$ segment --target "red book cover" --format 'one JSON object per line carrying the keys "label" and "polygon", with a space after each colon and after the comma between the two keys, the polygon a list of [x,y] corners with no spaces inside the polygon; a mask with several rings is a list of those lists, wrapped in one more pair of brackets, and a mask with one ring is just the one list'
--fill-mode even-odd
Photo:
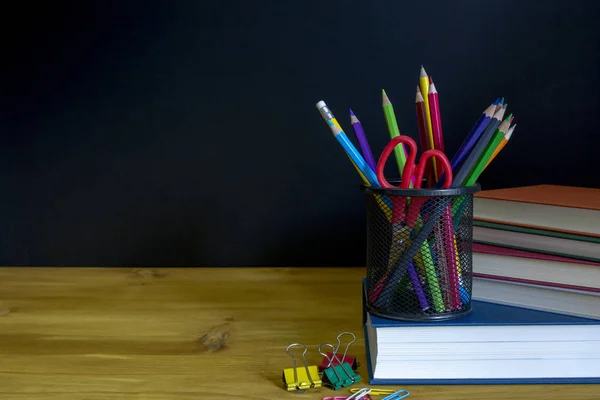
{"label": "red book cover", "polygon": [[600,263],[596,262],[578,259],[567,257],[527,251],[523,250],[490,245],[479,243],[473,243],[472,248],[474,252],[487,254],[534,259],[549,261],[572,263],[597,266],[600,267]]}

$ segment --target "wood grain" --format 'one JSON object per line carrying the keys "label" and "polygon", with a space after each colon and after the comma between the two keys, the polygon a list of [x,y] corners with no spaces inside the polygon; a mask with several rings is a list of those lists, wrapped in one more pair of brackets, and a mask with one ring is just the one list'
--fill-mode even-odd
{"label": "wood grain", "polygon": [[[291,366],[291,359],[283,349],[292,342],[301,342],[309,347],[308,360],[317,364],[321,358],[316,349],[320,342],[334,342],[341,331],[353,331],[358,339],[351,349],[361,363],[359,371],[366,387],[365,351],[361,317],[361,279],[365,271],[361,268],[200,268],[196,269],[52,268],[0,268],[0,324],[0,398],[17,400],[130,399],[223,399],[232,397],[257,400],[294,398],[319,399],[330,394],[347,395],[347,389],[336,392],[323,388],[301,395],[286,392],[282,387],[281,370]],[[437,399],[551,399],[555,398],[598,399],[598,386],[589,385],[520,386],[397,386],[411,391],[410,398]],[[226,348],[213,352],[206,351],[199,340],[206,331],[219,324],[229,324],[231,335]]]}

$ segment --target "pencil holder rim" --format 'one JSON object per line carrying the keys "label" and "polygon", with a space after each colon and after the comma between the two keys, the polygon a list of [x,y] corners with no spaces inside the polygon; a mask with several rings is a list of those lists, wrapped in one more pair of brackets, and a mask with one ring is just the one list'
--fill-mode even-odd
{"label": "pencil holder rim", "polygon": [[[475,185],[463,187],[442,189],[432,188],[419,189],[381,188],[376,188],[369,186],[361,185],[361,190],[367,193],[394,196],[418,197],[422,196],[427,197],[458,196],[472,194],[482,191],[479,183],[473,184]],[[400,181],[391,181],[390,183],[395,185],[399,184]]]}

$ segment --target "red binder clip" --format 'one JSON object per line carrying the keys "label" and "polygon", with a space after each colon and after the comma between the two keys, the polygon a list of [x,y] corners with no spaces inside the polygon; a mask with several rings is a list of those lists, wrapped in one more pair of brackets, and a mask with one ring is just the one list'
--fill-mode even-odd
{"label": "red binder clip", "polygon": [[[354,334],[350,332],[343,332],[337,336],[338,343],[333,353],[328,352],[318,367],[320,372],[330,367],[345,363],[349,364],[353,370],[357,370],[360,365],[357,361],[355,357],[351,355],[347,355],[348,350],[350,346],[357,340]],[[352,341],[348,343],[346,347],[342,357],[336,356],[335,358],[334,355],[339,355],[339,350],[341,346],[341,340],[340,338],[344,335],[348,335],[352,336]]]}

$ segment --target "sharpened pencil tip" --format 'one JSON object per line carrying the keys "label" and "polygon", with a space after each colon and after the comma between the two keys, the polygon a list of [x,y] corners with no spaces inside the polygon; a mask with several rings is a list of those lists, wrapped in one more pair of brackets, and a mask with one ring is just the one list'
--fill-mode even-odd
{"label": "sharpened pencil tip", "polygon": [[429,94],[433,94],[438,92],[437,91],[434,83],[433,82],[432,80],[429,86]]}
{"label": "sharpened pencil tip", "polygon": [[422,95],[420,91],[417,91],[415,99],[415,103],[424,102],[423,96]]}
{"label": "sharpened pencil tip", "polygon": [[421,92],[419,85],[416,85],[416,92],[419,93]]}
{"label": "sharpened pencil tip", "polygon": [[426,78],[427,76],[427,74],[423,66],[424,65],[421,65],[420,76],[422,78]]}
{"label": "sharpened pencil tip", "polygon": [[352,109],[349,109],[350,113],[351,116],[355,116],[355,115]]}
{"label": "sharpened pencil tip", "polygon": [[385,91],[385,90],[382,89],[382,99],[383,105],[390,104],[391,104],[390,100]]}
{"label": "sharpened pencil tip", "polygon": [[513,115],[512,113],[508,115],[505,119],[505,121],[509,122],[510,123],[512,119]]}
{"label": "sharpened pencil tip", "polygon": [[511,137],[516,127],[516,124],[513,124],[508,130],[505,136],[505,138],[507,141],[510,140]]}
{"label": "sharpened pencil tip", "polygon": [[504,97],[501,97],[500,104],[504,105],[505,100]]}
{"label": "sharpened pencil tip", "polygon": [[498,98],[492,103],[494,106],[498,105],[498,104],[500,100],[500,98]]}

